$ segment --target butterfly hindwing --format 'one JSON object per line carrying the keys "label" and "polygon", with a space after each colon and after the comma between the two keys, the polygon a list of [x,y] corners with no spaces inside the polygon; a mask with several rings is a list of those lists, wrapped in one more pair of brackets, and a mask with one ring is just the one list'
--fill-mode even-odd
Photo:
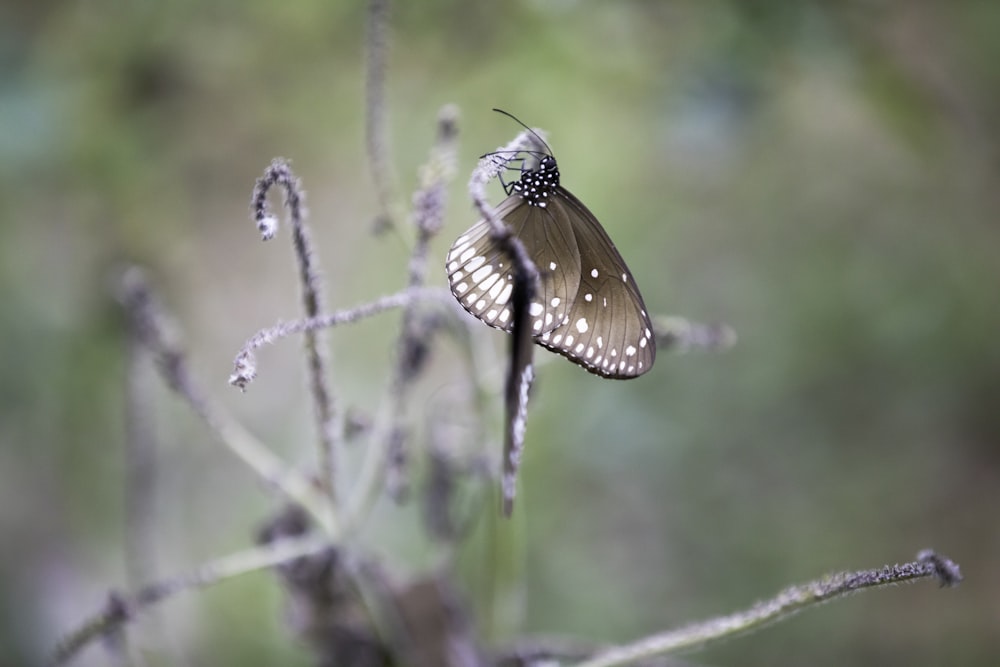
{"label": "butterfly hindwing", "polygon": [[625,379],[638,376],[649,370],[655,359],[655,341],[649,316],[632,275],[609,237],[591,212],[567,190],[560,188],[556,197],[552,198],[546,208],[554,210],[566,207],[581,254],[580,284],[566,324],[536,336],[536,342],[553,351],[560,353],[591,372],[608,378]]}

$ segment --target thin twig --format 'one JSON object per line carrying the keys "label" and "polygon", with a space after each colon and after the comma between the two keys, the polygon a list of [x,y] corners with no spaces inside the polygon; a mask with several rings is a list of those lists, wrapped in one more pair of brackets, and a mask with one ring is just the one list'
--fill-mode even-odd
{"label": "thin twig", "polygon": [[519,134],[508,144],[482,157],[473,172],[469,184],[469,191],[474,204],[480,215],[489,223],[494,234],[502,237],[509,235],[506,227],[489,204],[486,194],[486,187],[490,181],[499,176],[506,168],[508,163],[516,158],[518,153],[537,145],[538,139],[545,140],[545,133],[541,130],[525,131]]}
{"label": "thin twig", "polygon": [[382,213],[381,226],[395,229],[400,215],[395,177],[391,166],[390,145],[388,136],[386,102],[386,70],[390,6],[390,0],[369,0],[366,42],[366,138],[370,169]]}
{"label": "thin twig", "polygon": [[157,478],[156,471],[156,441],[152,410],[151,381],[151,358],[137,331],[133,326],[128,340],[125,403],[126,460],[125,491],[125,567],[129,585],[150,579],[156,571],[156,551],[152,542],[154,531],[153,512]]}
{"label": "thin twig", "polygon": [[205,396],[190,373],[185,356],[170,329],[166,315],[155,301],[142,271],[133,266],[122,275],[120,298],[135,323],[137,334],[153,356],[164,382],[185,401],[206,424],[219,441],[251,468],[258,476],[307,509],[331,536],[335,528],[329,509],[329,498],[318,492],[306,477],[286,465],[227,413],[211,403]]}
{"label": "thin twig", "polygon": [[489,181],[500,174],[519,153],[544,140],[540,132],[526,129],[509,144],[481,158],[470,179],[469,190],[475,206],[491,228],[491,237],[505,254],[511,258],[513,278],[510,302],[513,313],[512,318],[510,364],[505,387],[505,408],[503,466],[501,476],[502,510],[505,516],[510,517],[513,509],[517,475],[522,455],[530,389],[534,378],[532,333],[530,328],[528,311],[537,289],[539,273],[520,240],[509,229],[487,202],[485,188]]}
{"label": "thin twig", "polygon": [[680,316],[658,316],[653,318],[653,329],[658,349],[682,353],[693,350],[714,352],[728,350],[737,343],[737,334],[733,328],[725,324],[696,322]]}
{"label": "thin twig", "polygon": [[[411,289],[423,286],[426,281],[429,246],[430,242],[443,226],[447,202],[447,185],[454,176],[457,148],[458,110],[449,104],[440,111],[438,121],[438,136],[428,161],[420,171],[420,186],[413,198],[413,222],[416,229],[416,240],[409,262],[408,285]],[[388,432],[375,436],[388,438],[388,475],[390,494],[398,500],[404,497],[408,487],[407,479],[408,457],[404,427],[408,390],[422,369],[428,354],[430,333],[426,317],[421,318],[417,311],[417,302],[413,301],[404,307],[401,328],[397,344],[397,357],[388,388],[384,410],[390,424]]]}
{"label": "thin twig", "polygon": [[234,371],[229,379],[229,383],[243,390],[256,378],[256,361],[254,352],[261,347],[295,334],[329,328],[357,321],[391,309],[402,307],[411,301],[423,299],[450,300],[450,295],[441,288],[425,288],[405,289],[354,308],[306,319],[287,321],[280,321],[271,327],[258,331],[246,341],[234,359]]}
{"label": "thin twig", "polygon": [[[304,206],[304,190],[285,160],[277,157],[269,166],[255,184],[251,205],[254,219],[266,240],[275,233],[274,217],[267,211],[267,192],[275,185],[283,187],[291,224],[293,245],[298,266],[304,313],[306,318],[316,317],[321,309],[321,297],[319,272],[306,219],[307,212]],[[327,381],[325,347],[320,331],[308,331],[303,335],[310,389],[317,426],[319,471],[318,477],[321,487],[331,498],[331,507],[336,507],[336,455],[342,430],[335,421],[336,414],[333,397]]]}
{"label": "thin twig", "polygon": [[133,619],[146,608],[184,591],[204,588],[227,579],[285,563],[301,557],[317,553],[330,547],[330,541],[324,537],[312,535],[303,538],[289,539],[243,551],[208,562],[186,574],[144,586],[131,595],[111,594],[107,605],[58,642],[49,664],[54,665],[65,664],[92,641],[109,635]]}
{"label": "thin twig", "polygon": [[634,643],[609,649],[588,660],[578,663],[576,667],[611,667],[633,663],[638,660],[697,647],[735,636],[785,618],[809,607],[843,597],[860,591],[929,578],[937,579],[943,586],[956,586],[962,578],[958,565],[929,549],[919,553],[916,561],[900,565],[885,566],[878,569],[836,573],[808,583],[787,588],[771,599],[760,602],[748,609],[645,638]]}
{"label": "thin twig", "polygon": [[[129,327],[126,359],[125,396],[124,414],[126,439],[125,448],[124,507],[125,515],[124,542],[125,586],[133,588],[156,577],[159,572],[159,546],[156,539],[158,535],[155,510],[158,487],[158,442],[156,431],[153,389],[156,381],[153,357],[145,345],[135,325]],[[186,653],[176,641],[160,614],[151,611],[143,628],[171,654],[179,658]],[[123,635],[122,648],[126,658],[130,658],[140,667],[146,663],[134,652],[130,655]],[[180,658],[179,665],[188,662]]]}
{"label": "thin twig", "polygon": [[[395,497],[402,497],[405,488],[406,436],[403,425],[407,389],[418,373],[426,355],[427,332],[419,330],[415,299],[405,307],[400,336],[397,343],[397,362],[388,387],[386,399],[379,413],[374,435],[363,462],[347,509],[346,530],[359,526],[383,487],[387,464],[392,472],[390,490]],[[457,131],[457,109],[449,105],[440,110],[438,122],[438,139],[428,162],[421,171],[421,188],[415,193],[413,220],[417,230],[416,243],[409,262],[408,292],[427,289],[420,287],[426,279],[429,244],[434,235],[442,228],[447,200],[447,184],[454,175]],[[435,290],[453,309],[455,305],[449,293],[443,290]]]}

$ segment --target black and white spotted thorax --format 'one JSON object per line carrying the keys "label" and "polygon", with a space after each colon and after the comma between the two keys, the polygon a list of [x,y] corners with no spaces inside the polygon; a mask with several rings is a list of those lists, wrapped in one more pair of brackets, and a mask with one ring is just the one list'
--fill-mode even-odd
{"label": "black and white spotted thorax", "polygon": [[550,197],[560,185],[558,166],[555,157],[546,154],[540,161],[537,168],[523,170],[520,179],[510,184],[508,195],[512,192],[516,193],[524,199],[528,205],[545,208]]}

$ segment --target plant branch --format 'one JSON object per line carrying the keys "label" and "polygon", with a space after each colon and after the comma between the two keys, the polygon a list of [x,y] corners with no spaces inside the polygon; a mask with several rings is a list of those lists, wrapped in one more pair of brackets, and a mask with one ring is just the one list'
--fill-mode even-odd
{"label": "plant branch", "polygon": [[204,588],[228,579],[288,562],[292,560],[317,553],[330,547],[330,543],[325,537],[310,536],[303,538],[289,539],[243,551],[208,562],[186,574],[144,586],[131,595],[111,593],[106,606],[58,642],[49,664],[54,665],[63,665],[94,640],[110,635],[133,619],[143,610],[181,592]]}
{"label": "plant branch", "polygon": [[386,102],[385,98],[390,0],[369,0],[366,40],[366,141],[372,178],[382,212],[381,226],[395,229],[402,215],[398,201],[396,181],[391,166],[390,146],[388,136]]}
{"label": "plant branch", "polygon": [[[321,309],[321,296],[319,274],[308,226],[305,221],[304,190],[285,160],[277,157],[269,166],[262,177],[257,180],[253,191],[251,207],[255,221],[265,241],[271,238],[276,230],[275,218],[267,210],[267,193],[275,184],[285,190],[285,205],[288,209],[292,230],[293,247],[298,265],[304,313],[307,318],[317,317]],[[331,497],[331,507],[336,507],[336,452],[339,447],[341,428],[336,424],[334,402],[327,380],[325,353],[320,331],[312,330],[304,333],[304,342],[310,389],[317,426],[319,471],[318,478],[323,491]]]}
{"label": "plant branch", "polygon": [[122,275],[119,297],[133,323],[134,330],[140,341],[150,350],[165,383],[184,400],[206,424],[220,442],[251,468],[258,476],[307,509],[329,534],[333,535],[334,525],[329,512],[329,499],[318,492],[306,477],[286,465],[228,414],[214,406],[204,395],[190,373],[185,356],[170,329],[166,315],[155,301],[145,277],[140,269],[132,267]]}
{"label": "plant branch", "polygon": [[[389,490],[392,496],[400,500],[408,489],[407,472],[408,453],[404,428],[408,391],[423,368],[429,353],[431,327],[426,317],[417,312],[417,301],[411,301],[404,309],[397,345],[396,361],[389,384],[384,410],[390,424],[386,433],[377,433],[376,437],[387,438]],[[413,198],[413,223],[416,229],[416,239],[408,266],[408,285],[411,289],[423,286],[426,281],[429,247],[430,242],[443,226],[447,202],[447,186],[454,175],[457,149],[458,109],[448,104],[438,114],[438,136],[427,163],[420,170],[420,186]]]}
{"label": "plant branch", "polygon": [[506,518],[512,515],[517,475],[523,450],[529,394],[534,377],[532,333],[530,327],[529,310],[538,286],[538,271],[520,240],[509,229],[487,202],[484,188],[491,179],[497,177],[512,159],[532,145],[544,140],[540,133],[526,128],[510,144],[482,157],[470,179],[469,191],[475,206],[490,227],[491,238],[511,260],[513,277],[510,301],[512,313],[510,360],[505,387],[505,408],[503,462],[501,478],[502,510]]}
{"label": "plant branch", "polygon": [[766,624],[781,620],[807,608],[865,590],[930,578],[936,578],[942,586],[956,586],[962,579],[958,565],[928,549],[920,552],[914,562],[861,571],[836,573],[805,584],[786,588],[771,599],[760,602],[745,610],[648,637],[631,644],[609,649],[588,660],[577,663],[576,667],[611,667],[633,663],[639,660],[705,645],[756,629]]}
{"label": "plant branch", "polygon": [[415,299],[425,299],[450,300],[450,295],[442,289],[422,287],[423,288],[406,289],[353,308],[311,318],[289,321],[280,321],[271,327],[260,330],[247,340],[234,359],[234,371],[229,380],[230,384],[244,390],[256,377],[256,362],[254,351],[265,345],[272,344],[283,338],[300,333],[333,327],[357,321],[392,309],[401,307]]}
{"label": "plant branch", "polygon": [[710,351],[711,352],[728,350],[737,343],[737,334],[730,325],[714,323],[706,324],[693,321],[683,317],[662,315],[653,317],[653,329],[658,349],[682,353],[694,350]]}

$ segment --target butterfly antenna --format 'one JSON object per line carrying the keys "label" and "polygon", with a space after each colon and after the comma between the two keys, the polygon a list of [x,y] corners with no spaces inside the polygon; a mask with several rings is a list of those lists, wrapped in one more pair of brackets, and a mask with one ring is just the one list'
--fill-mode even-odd
{"label": "butterfly antenna", "polygon": [[491,109],[510,118],[523,127],[535,137],[548,151],[549,156],[553,154],[549,146],[539,134],[525,124],[518,118],[512,114],[504,110],[496,108]]}

